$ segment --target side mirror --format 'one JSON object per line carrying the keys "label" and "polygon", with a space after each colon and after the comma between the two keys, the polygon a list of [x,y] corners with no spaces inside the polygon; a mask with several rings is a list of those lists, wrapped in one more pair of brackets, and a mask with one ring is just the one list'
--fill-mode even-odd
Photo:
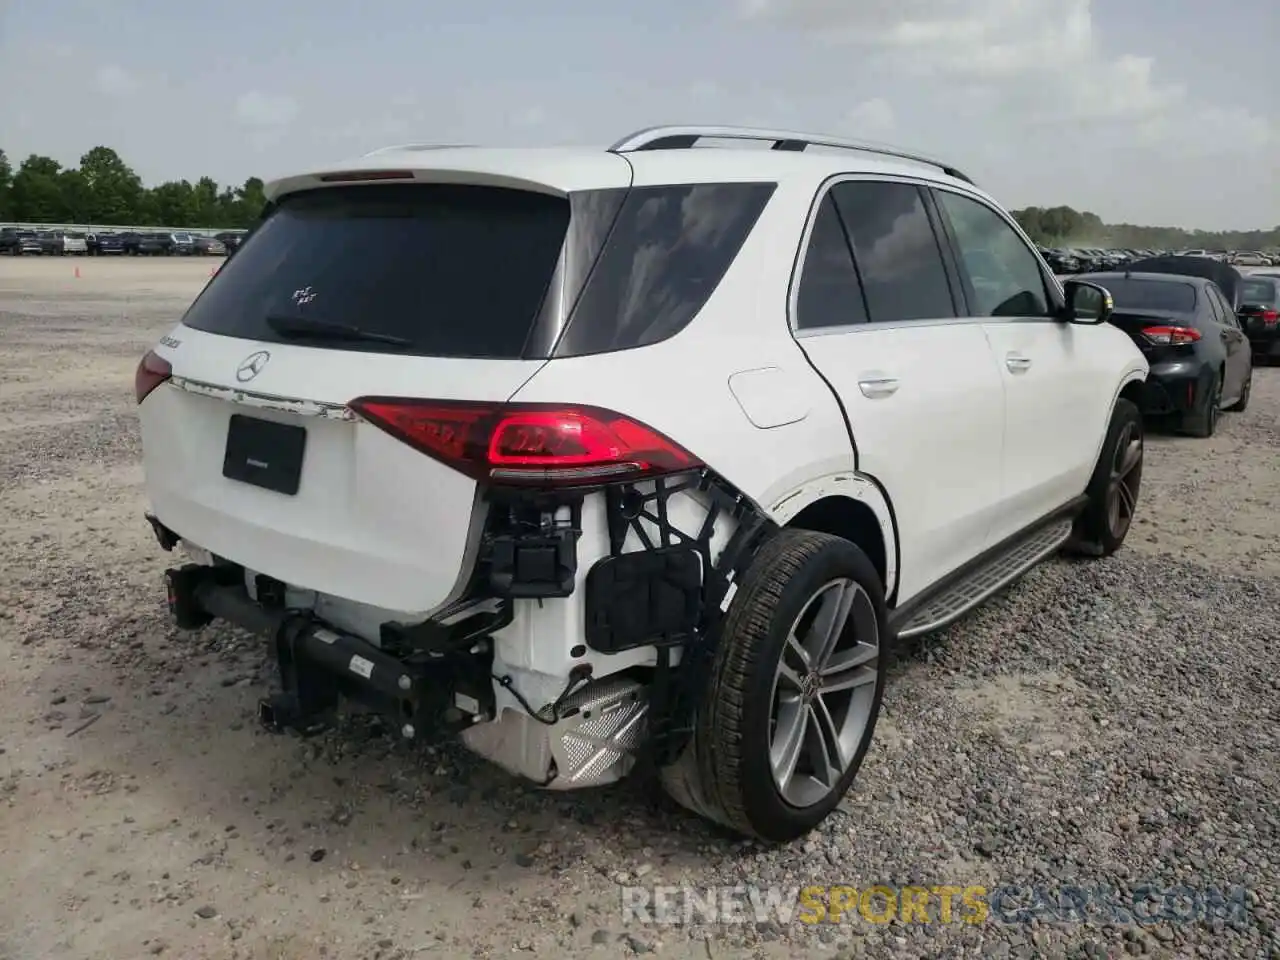
{"label": "side mirror", "polygon": [[1066,281],[1063,285],[1066,302],[1064,319],[1069,322],[1083,324],[1096,325],[1106,322],[1114,311],[1114,302],[1112,296],[1104,287],[1091,282],[1071,279]]}

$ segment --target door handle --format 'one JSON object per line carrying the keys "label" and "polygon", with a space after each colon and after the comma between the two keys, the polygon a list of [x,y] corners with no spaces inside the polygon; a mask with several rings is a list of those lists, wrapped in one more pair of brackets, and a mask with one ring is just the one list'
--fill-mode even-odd
{"label": "door handle", "polygon": [[1031,367],[1032,363],[1031,358],[1015,353],[1011,353],[1006,355],[1005,361],[1007,369],[1011,372],[1016,373],[1024,372]]}
{"label": "door handle", "polygon": [[863,395],[869,399],[877,399],[890,396],[896,392],[899,386],[899,382],[896,378],[886,377],[869,377],[858,380],[858,386]]}

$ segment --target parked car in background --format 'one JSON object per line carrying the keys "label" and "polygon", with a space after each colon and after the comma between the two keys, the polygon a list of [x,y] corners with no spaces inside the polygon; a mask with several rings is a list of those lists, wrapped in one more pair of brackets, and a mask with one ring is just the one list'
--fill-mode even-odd
{"label": "parked car in background", "polygon": [[87,255],[88,250],[86,236],[82,231],[56,231],[55,235],[61,241],[63,254],[74,255]]}
{"label": "parked car in background", "polygon": [[1253,251],[1238,251],[1231,254],[1228,259],[1228,263],[1239,266],[1270,266],[1270,259],[1259,252]]}
{"label": "parked car in background", "polygon": [[114,231],[98,231],[87,234],[85,239],[89,255],[93,256],[106,255],[123,255],[125,251],[125,243],[122,235]]}
{"label": "parked car in background", "polygon": [[83,233],[71,231],[54,230],[37,232],[36,236],[40,244],[42,253],[55,256],[70,255],[83,255],[88,251]]}
{"label": "parked car in background", "polygon": [[1198,277],[1213,281],[1221,292],[1225,294],[1233,309],[1238,306],[1238,289],[1243,276],[1239,270],[1224,262],[1211,257],[1186,257],[1179,255],[1167,255],[1130,262],[1126,267],[1128,271]]}
{"label": "parked car in background", "polygon": [[195,238],[192,234],[184,232],[175,232],[168,235],[170,239],[170,246],[166,252],[172,255],[191,255],[197,252],[195,246]]}
{"label": "parked car in background", "polygon": [[136,251],[138,255],[156,256],[161,255],[169,255],[173,248],[173,236],[168,233],[153,232],[140,234]]}
{"label": "parked car in background", "polygon": [[1109,322],[1128,333],[1146,357],[1150,367],[1142,404],[1144,415],[1174,417],[1183,431],[1200,438],[1214,435],[1221,410],[1243,411],[1248,405],[1252,379],[1251,348],[1227,296],[1213,281],[1200,276],[1134,272],[1082,274],[1078,279],[1098,284],[1110,292],[1114,308]]}
{"label": "parked car in background", "polygon": [[35,231],[17,228],[3,228],[0,232],[0,253],[13,256],[30,255],[40,255],[43,251],[43,246]]}
{"label": "parked car in background", "polygon": [[1066,251],[1058,248],[1039,248],[1042,257],[1056,275],[1068,275],[1078,273],[1081,268],[1079,260]]}
{"label": "parked car in background", "polygon": [[223,243],[228,254],[235,251],[242,243],[248,231],[224,231],[215,235],[215,238]]}
{"label": "parked car in background", "polygon": [[220,240],[215,237],[200,235],[193,237],[194,245],[194,253],[198,255],[209,255],[224,256],[228,252],[225,246]]}
{"label": "parked car in background", "polygon": [[1267,364],[1280,357],[1280,275],[1252,274],[1242,278],[1239,286],[1237,315],[1249,340],[1255,363]]}

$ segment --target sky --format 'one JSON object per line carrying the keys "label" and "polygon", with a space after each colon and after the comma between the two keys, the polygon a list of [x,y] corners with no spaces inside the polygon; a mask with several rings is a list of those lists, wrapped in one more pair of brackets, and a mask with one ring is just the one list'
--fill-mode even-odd
{"label": "sky", "polygon": [[669,123],[764,125],[870,139],[923,151],[952,161],[1009,208],[1065,204],[1115,222],[1211,229],[1271,229],[1280,223],[1280,3],[1275,0],[732,0],[655,0],[609,3],[580,0],[368,0],[364,5],[291,0],[180,2],[173,0],[0,0],[0,145],[15,163],[35,152],[70,165],[95,144],[113,146],[148,184],[207,175],[222,183],[274,177],[400,142],[605,146],[640,127]]}

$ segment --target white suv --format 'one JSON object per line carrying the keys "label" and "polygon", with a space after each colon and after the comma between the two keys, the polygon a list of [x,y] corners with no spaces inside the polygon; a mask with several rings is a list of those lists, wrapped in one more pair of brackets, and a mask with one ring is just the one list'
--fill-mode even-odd
{"label": "white suv", "polygon": [[[166,337],[140,363],[136,379],[151,522],[164,549],[183,544],[191,561],[168,572],[170,606],[183,629],[221,619],[273,637],[283,690],[261,704],[264,722],[305,732],[325,723],[343,696],[385,713],[404,737],[457,733],[471,750],[551,789],[585,788],[648,769],[687,807],[746,835],[786,842],[819,824],[847,792],[872,738],[892,643],[945,626],[1062,546],[1107,556],[1124,541],[1138,496],[1144,442],[1137,404],[1148,368],[1130,338],[1107,323],[1108,293],[1085,282],[1060,285],[1007,213],[951,166],[882,147],[790,132],[721,127],[642,130],[607,150],[398,147],[270,183],[263,219]],[[726,138],[770,149],[693,149]]]}

